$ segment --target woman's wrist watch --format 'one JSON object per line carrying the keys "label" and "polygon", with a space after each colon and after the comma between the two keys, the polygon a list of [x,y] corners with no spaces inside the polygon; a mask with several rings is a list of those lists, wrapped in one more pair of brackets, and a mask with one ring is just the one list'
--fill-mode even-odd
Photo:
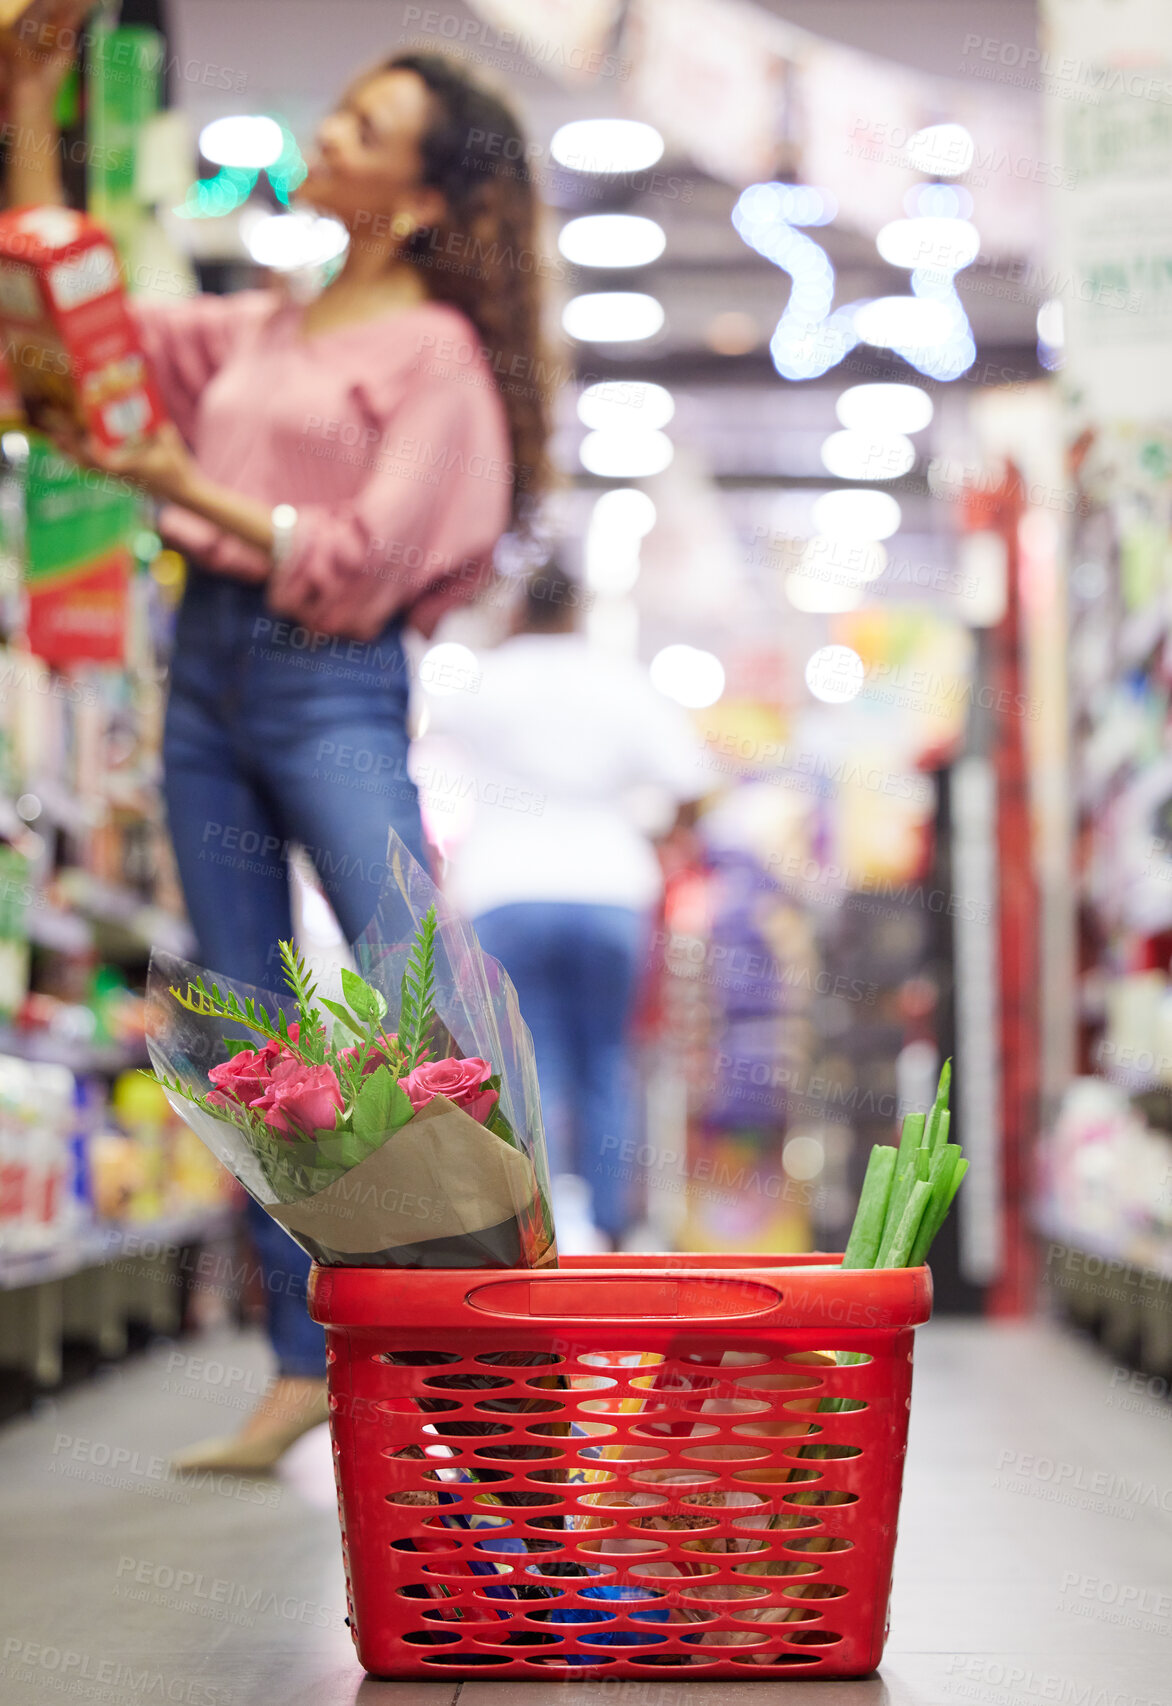
{"label": "woman's wrist watch", "polygon": [[298,513],[295,507],[287,503],[280,503],[272,509],[270,519],[273,535],[271,555],[274,566],[280,566],[290,553],[298,520]]}

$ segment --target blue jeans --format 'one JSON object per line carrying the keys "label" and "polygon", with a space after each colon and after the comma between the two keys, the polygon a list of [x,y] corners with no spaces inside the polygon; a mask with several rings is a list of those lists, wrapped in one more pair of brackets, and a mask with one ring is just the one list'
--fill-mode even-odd
{"label": "blue jeans", "polygon": [[532,1032],[552,1174],[575,1171],[590,1184],[595,1224],[617,1239],[632,1219],[629,1167],[622,1148],[632,1132],[633,1074],[627,1037],[648,923],[642,913],[624,907],[563,902],[533,902],[507,905],[483,913],[473,921],[482,947],[500,961],[516,985],[521,1011]]}
{"label": "blue jeans", "polygon": [[[179,615],[163,744],[166,806],[181,881],[203,966],[269,990],[282,987],[276,945],[293,934],[288,874],[288,844],[295,840],[308,851],[348,940],[358,936],[374,914],[385,869],[388,829],[393,825],[417,859],[424,860],[417,792],[407,773],[407,674],[400,633],[393,623],[371,644],[334,640],[273,617],[265,610],[263,588],[193,570]],[[259,1209],[251,1217],[264,1272],[270,1334],[281,1375],[324,1375],[324,1333],[305,1313],[303,1300],[310,1259]]]}

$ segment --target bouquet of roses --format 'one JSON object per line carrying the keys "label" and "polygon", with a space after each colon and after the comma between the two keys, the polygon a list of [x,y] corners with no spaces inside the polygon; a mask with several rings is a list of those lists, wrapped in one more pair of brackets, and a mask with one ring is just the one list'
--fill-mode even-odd
{"label": "bouquet of roses", "polygon": [[148,987],[148,1042],[152,1063],[173,1107],[261,1204],[319,1263],[358,1266],[539,1266],[556,1261],[543,1133],[531,1041],[511,983],[497,962],[484,955],[469,927],[447,913],[438,892],[392,831],[387,876],[376,918],[353,949],[362,974],[342,970],[340,1000],[325,997],[292,943],[278,944],[287,998],[227,981],[160,952],[152,956]]}

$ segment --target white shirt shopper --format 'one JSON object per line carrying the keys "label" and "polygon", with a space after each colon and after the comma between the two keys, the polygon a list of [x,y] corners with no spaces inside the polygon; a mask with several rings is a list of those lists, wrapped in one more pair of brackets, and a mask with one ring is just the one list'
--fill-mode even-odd
{"label": "white shirt shopper", "polygon": [[[699,742],[682,709],[659,695],[640,666],[589,645],[571,629],[577,588],[553,566],[531,579],[525,594],[524,631],[486,655],[476,690],[435,699],[432,729],[456,738],[465,751],[475,785],[475,811],[468,834],[455,849],[446,884],[450,897],[475,923],[481,944],[510,974],[533,1037],[554,1188],[559,1245],[566,1254],[621,1241],[637,1214],[632,1141],[639,1119],[628,1035],[641,974],[646,969],[648,925],[662,884],[649,834],[648,793],[658,795],[658,831],[668,829],[679,805],[704,791]],[[443,799],[438,776],[427,777],[425,763],[419,779],[434,801]]]}
{"label": "white shirt shopper", "polygon": [[482,655],[478,691],[453,693],[431,701],[430,731],[454,736],[467,755],[475,809],[470,831],[453,853],[445,888],[461,911],[472,917],[504,905],[545,900],[621,906],[643,912],[656,905],[661,886],[660,868],[645,827],[667,828],[679,803],[695,799],[704,789],[699,742],[684,711],[653,688],[646,671],[634,662],[602,651],[574,632],[523,633]]}

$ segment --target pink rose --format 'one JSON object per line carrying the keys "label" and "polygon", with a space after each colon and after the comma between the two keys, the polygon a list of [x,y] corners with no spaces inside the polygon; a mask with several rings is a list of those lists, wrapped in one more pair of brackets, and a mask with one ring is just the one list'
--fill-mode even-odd
{"label": "pink rose", "polygon": [[[259,1051],[243,1050],[228,1061],[210,1069],[208,1077],[216,1088],[207,1099],[215,1106],[227,1106],[233,1102],[245,1106],[253,1105],[255,1099],[263,1094],[273,1067],[284,1050],[284,1045],[270,1038]],[[295,1023],[288,1027],[290,1039],[296,1043],[299,1038],[299,1025]]]}
{"label": "pink rose", "polygon": [[[369,1053],[364,1068],[364,1076],[387,1062],[397,1051],[397,1034],[382,1033]],[[353,1045],[340,1051],[340,1058],[350,1064],[356,1063],[360,1052],[361,1045]]]}
{"label": "pink rose", "polygon": [[262,1093],[277,1051],[275,1044],[269,1043],[260,1051],[243,1050],[228,1061],[209,1070],[208,1077],[217,1089],[208,1099],[217,1105],[226,1105],[230,1100],[246,1106]]}
{"label": "pink rose", "polygon": [[272,1070],[260,1096],[248,1105],[260,1111],[271,1129],[284,1135],[311,1135],[319,1129],[333,1129],[344,1104],[338,1080],[332,1068],[327,1065],[309,1065],[285,1051]]}
{"label": "pink rose", "polygon": [[437,1096],[443,1096],[483,1125],[499,1099],[499,1093],[493,1088],[482,1088],[485,1079],[492,1075],[490,1063],[477,1057],[458,1059],[449,1057],[435,1062],[423,1062],[398,1081],[417,1112]]}

